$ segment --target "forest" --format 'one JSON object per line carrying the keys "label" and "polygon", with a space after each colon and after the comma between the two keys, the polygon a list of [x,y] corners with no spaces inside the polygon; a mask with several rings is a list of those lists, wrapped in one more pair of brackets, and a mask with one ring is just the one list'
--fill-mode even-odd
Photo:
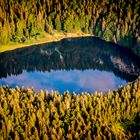
{"label": "forest", "polygon": [[[47,49],[36,46],[29,51],[27,47],[26,49],[15,50],[15,53],[11,53],[5,52],[0,54],[0,78],[12,74],[16,74],[20,73],[24,70],[30,71],[34,69],[42,71],[49,70],[54,67],[57,70],[61,64],[58,53],[59,49],[64,55],[65,61],[69,69],[82,65],[84,70],[86,65],[90,68],[95,69],[95,65],[98,64],[100,59],[109,64],[105,68],[107,71],[112,66],[117,76],[121,73],[114,68],[113,58],[120,58],[131,73],[131,67],[133,74],[137,74],[140,65],[139,61],[134,61],[140,57],[140,0],[0,0],[0,47],[12,43],[25,43],[33,39],[37,40],[43,37],[47,34],[55,36],[55,32],[67,34],[68,33],[84,33],[90,34],[99,38],[106,41],[118,44],[116,48],[112,45],[107,46],[107,42],[103,46],[103,43],[94,49],[89,50],[87,54],[84,53],[88,50],[84,47],[80,50],[78,47],[72,46],[72,43],[65,43],[64,39],[62,44],[53,47],[48,46],[53,55],[45,57],[44,53]],[[136,76],[139,78],[123,87],[121,85],[117,90],[109,91],[104,93],[100,92],[90,93],[84,92],[80,94],[67,92],[61,93],[57,91],[52,91],[52,92],[40,90],[40,92],[35,92],[33,88],[18,87],[14,88],[6,86],[0,86],[0,140],[14,139],[15,140],[30,140],[66,140],[64,139],[72,140],[93,140],[91,139],[99,140],[101,139],[106,140],[136,139],[140,138],[140,77]],[[130,48],[134,53],[131,59],[129,54],[131,53]],[[85,41],[81,41],[82,45],[88,46]],[[73,61],[74,55],[79,61]],[[103,66],[99,66],[98,69],[103,70]],[[67,47],[62,47],[64,42]],[[98,55],[97,59],[92,59],[95,58],[96,54]],[[134,68],[135,62],[138,67]],[[129,77],[127,74],[122,77]],[[50,63],[45,63],[48,59]],[[31,65],[35,63],[35,68]],[[30,55],[32,51],[34,55]],[[54,42],[54,44],[60,42]],[[82,62],[82,56],[84,56]]]}
{"label": "forest", "polygon": [[17,88],[0,87],[0,140],[13,139],[17,140],[22,139],[34,139],[38,140],[40,139],[49,140],[47,139],[55,140],[59,140],[70,139],[68,140],[86,139],[90,140],[95,139],[95,140],[104,139],[104,140],[108,139],[112,140],[113,139],[119,140],[126,139],[138,139],[140,136],[140,120],[139,122],[140,114],[140,78],[132,83],[113,91],[109,91],[109,93],[105,94],[98,92],[91,94],[87,93],[77,94],[76,93],[70,94],[68,90],[63,94],[58,93],[57,91],[53,91],[49,94],[48,91],[41,91],[36,94],[33,89],[27,89],[16,87]]}
{"label": "forest", "polygon": [[140,10],[140,1],[138,0],[94,0],[34,0],[1,0],[0,3],[0,44],[6,44],[10,42],[25,42],[32,38],[36,39],[41,36],[43,36],[43,33],[48,33],[52,35],[54,34],[54,30],[65,33],[70,32],[78,32],[89,33],[99,37],[107,41],[111,41],[116,43],[120,45],[132,48],[137,55],[140,55],[140,14],[139,16]]}

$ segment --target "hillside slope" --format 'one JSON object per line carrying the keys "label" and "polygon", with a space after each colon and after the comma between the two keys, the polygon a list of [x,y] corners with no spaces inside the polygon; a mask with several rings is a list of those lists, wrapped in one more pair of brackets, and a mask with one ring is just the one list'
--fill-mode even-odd
{"label": "hillside slope", "polygon": [[25,42],[29,39],[33,38],[37,38],[45,32],[53,34],[53,30],[68,32],[79,32],[90,33],[103,39],[108,41],[112,41],[121,45],[133,48],[136,54],[140,54],[140,13],[140,0],[131,0],[127,1],[123,0],[119,1],[107,0],[94,0],[96,1],[88,0],[25,0],[0,0],[0,44],[6,44],[10,41],[15,42]]}

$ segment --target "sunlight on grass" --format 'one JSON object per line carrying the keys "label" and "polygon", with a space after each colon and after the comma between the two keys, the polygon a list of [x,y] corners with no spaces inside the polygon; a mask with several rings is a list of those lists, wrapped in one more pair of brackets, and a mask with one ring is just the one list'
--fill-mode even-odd
{"label": "sunlight on grass", "polygon": [[4,45],[0,45],[0,52],[2,52],[12,50],[19,48],[28,47],[35,45],[37,45],[50,42],[57,41],[58,41],[64,38],[74,37],[89,36],[93,36],[90,34],[85,34],[81,32],[75,33],[67,33],[59,32],[54,30],[53,32],[54,33],[50,35],[50,34],[44,32],[40,35],[39,35],[37,39],[33,38],[28,39],[25,43],[17,43],[11,42],[8,44]]}

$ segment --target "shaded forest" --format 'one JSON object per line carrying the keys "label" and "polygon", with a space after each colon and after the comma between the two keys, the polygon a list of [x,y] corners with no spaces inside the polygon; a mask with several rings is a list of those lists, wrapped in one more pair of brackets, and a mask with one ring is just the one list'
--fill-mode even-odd
{"label": "shaded forest", "polygon": [[62,31],[66,33],[69,32],[79,32],[90,33],[103,39],[107,41],[112,41],[120,45],[121,45],[133,48],[137,54],[140,54],[140,22],[140,0],[126,0],[128,1],[123,0],[119,1],[111,0],[94,0],[96,1],[88,0],[1,0],[0,3],[0,44],[6,44],[11,41],[12,42],[26,42],[28,39],[33,38],[37,39],[43,32],[46,32],[53,35],[53,30]]}

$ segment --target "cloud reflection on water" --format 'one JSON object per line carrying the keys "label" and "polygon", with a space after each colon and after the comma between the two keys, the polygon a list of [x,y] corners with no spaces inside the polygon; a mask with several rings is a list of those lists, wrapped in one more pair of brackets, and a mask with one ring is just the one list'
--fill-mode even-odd
{"label": "cloud reflection on water", "polygon": [[46,89],[50,91],[53,90],[57,90],[62,93],[67,90],[71,91],[69,92],[73,92],[73,91],[78,93],[86,91],[89,92],[101,91],[105,91],[112,90],[116,88],[121,84],[121,85],[125,85],[126,83],[126,81],[121,79],[120,78],[115,76],[112,72],[101,71],[97,70],[86,70],[82,71],[78,70],[72,70],[68,71],[64,70],[60,70],[54,71],[53,70],[50,72],[37,72],[39,71],[29,72],[25,71],[21,74],[16,76],[15,75],[9,76],[6,78],[4,78],[0,79],[0,83],[5,85],[5,83],[11,87],[15,87],[15,85],[22,86],[23,84],[25,88],[29,87],[33,87],[36,91],[39,91],[41,89]]}

